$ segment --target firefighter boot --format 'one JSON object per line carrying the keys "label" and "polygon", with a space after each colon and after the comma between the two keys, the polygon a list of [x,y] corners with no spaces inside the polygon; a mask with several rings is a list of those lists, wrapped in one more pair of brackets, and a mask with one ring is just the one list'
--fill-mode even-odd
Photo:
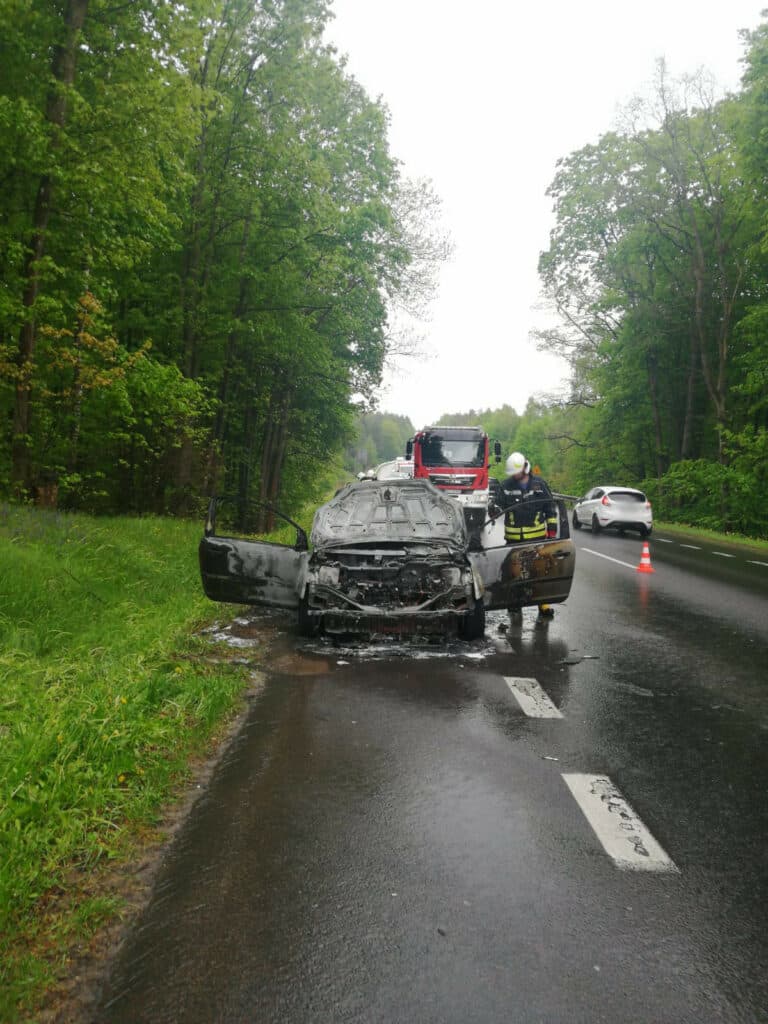
{"label": "firefighter boot", "polygon": [[539,604],[539,617],[550,619],[554,617],[554,609],[550,605],[546,604]]}

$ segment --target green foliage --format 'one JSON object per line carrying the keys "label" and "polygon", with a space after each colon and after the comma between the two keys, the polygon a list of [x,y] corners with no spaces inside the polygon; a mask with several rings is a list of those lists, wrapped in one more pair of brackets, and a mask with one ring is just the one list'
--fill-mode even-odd
{"label": "green foliage", "polygon": [[[386,110],[368,97],[321,37],[330,12],[324,0],[151,2],[147,0],[108,9],[102,0],[56,6],[0,0],[0,17],[8,28],[11,58],[0,67],[0,181],[0,400],[9,455],[0,469],[0,484],[26,487],[55,470],[68,505],[101,510],[182,508],[206,489],[237,493],[240,502],[301,500],[306,489],[299,483],[349,442],[359,406],[371,406],[388,350],[387,307],[397,300],[414,310],[428,293],[434,267],[446,252],[429,232],[436,199],[427,184],[404,182],[388,147]],[[79,33],[71,32],[71,13],[83,16]],[[95,322],[83,325],[83,301]]]}
{"label": "green foliage", "polygon": [[520,417],[512,407],[507,404],[498,409],[471,409],[465,413],[451,413],[442,415],[437,422],[441,425],[471,426],[480,425],[485,429],[491,439],[501,441],[503,448],[512,441],[520,423]]}
{"label": "green foliage", "polygon": [[726,465],[706,460],[691,460],[675,463],[660,480],[646,480],[644,487],[654,502],[656,515],[666,521],[697,525],[710,529],[737,532],[746,536],[765,536],[768,532],[768,516],[765,460],[768,453],[768,437],[764,431],[760,438],[750,438],[747,453],[734,454]]}
{"label": "green foliage", "polygon": [[705,528],[716,528],[723,525],[722,493],[733,477],[726,466],[706,460],[689,460],[675,463],[661,480],[645,480],[645,489],[654,504],[655,514],[661,519],[689,524],[694,523]]}
{"label": "green foliage", "polygon": [[407,441],[415,432],[414,426],[408,417],[383,412],[365,414],[357,418],[355,440],[345,449],[344,464],[349,473],[354,474],[373,468],[380,463],[404,456]]}
{"label": "green foliage", "polygon": [[555,410],[548,436],[562,443],[547,455],[562,463],[563,479],[574,493],[601,482],[644,483],[656,495],[666,515],[753,533],[765,532],[766,487],[762,465],[768,410],[764,399],[768,357],[766,342],[766,226],[764,136],[768,74],[765,26],[746,36],[749,49],[743,94],[716,100],[704,73],[673,82],[660,62],[653,98],[635,102],[625,112],[623,128],[563,159],[549,191],[555,202],[556,225],[539,267],[546,289],[567,327],[542,332],[541,344],[566,356],[572,367],[572,400]]}

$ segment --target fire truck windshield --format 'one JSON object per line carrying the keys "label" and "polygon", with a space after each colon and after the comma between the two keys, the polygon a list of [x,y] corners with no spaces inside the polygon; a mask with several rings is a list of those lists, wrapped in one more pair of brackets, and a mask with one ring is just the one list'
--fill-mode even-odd
{"label": "fire truck windshield", "polygon": [[462,440],[431,435],[423,439],[421,450],[421,463],[427,467],[483,467],[485,463],[485,440]]}

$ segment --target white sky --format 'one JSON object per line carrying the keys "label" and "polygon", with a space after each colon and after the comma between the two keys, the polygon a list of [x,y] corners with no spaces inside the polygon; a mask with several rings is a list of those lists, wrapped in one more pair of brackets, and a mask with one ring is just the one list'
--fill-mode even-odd
{"label": "white sky", "polygon": [[522,412],[529,397],[554,392],[565,383],[566,367],[558,358],[537,352],[528,332],[549,322],[542,309],[536,262],[552,227],[551,202],[545,195],[558,159],[589,143],[614,126],[618,109],[652,81],[657,57],[664,56],[674,77],[706,66],[724,88],[737,89],[742,74],[740,28],[757,28],[765,1],[725,0],[713,5],[696,0],[568,0],[524,4],[506,0],[333,0],[335,17],[326,35],[348,59],[348,69],[372,97],[381,96],[391,112],[390,147],[408,177],[428,177],[443,201],[444,223],[456,247],[452,260],[442,268],[439,293],[432,305],[430,321],[421,325],[427,355],[387,374],[379,409],[409,415],[418,429],[445,413],[500,406],[506,402]]}

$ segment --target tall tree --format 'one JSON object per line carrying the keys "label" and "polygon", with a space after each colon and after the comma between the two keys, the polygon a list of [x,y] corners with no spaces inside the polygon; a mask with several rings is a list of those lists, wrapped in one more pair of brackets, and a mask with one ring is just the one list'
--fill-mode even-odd
{"label": "tall tree", "polygon": [[185,48],[179,41],[190,25],[190,7],[174,3],[156,4],[143,0],[114,9],[103,0],[68,0],[58,4],[2,2],[0,16],[12,35],[12,60],[1,73],[3,117],[0,121],[0,175],[5,184],[1,246],[7,258],[3,274],[7,297],[0,310],[0,340],[4,346],[6,381],[14,387],[11,475],[18,490],[27,489],[35,469],[34,409],[36,392],[47,371],[37,352],[41,331],[74,328],[79,300],[85,293],[106,297],[115,270],[141,262],[155,245],[169,241],[171,220],[166,198],[176,189],[172,173],[185,138],[185,120],[178,100],[186,89]]}

